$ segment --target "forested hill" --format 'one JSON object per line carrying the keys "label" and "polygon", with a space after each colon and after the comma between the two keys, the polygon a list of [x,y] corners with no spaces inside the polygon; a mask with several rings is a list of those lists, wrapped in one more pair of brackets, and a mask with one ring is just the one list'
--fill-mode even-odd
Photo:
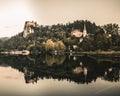
{"label": "forested hill", "polygon": [[[34,33],[32,33],[25,37],[23,37],[23,32],[15,36],[14,36],[9,39],[5,41],[0,43],[0,49],[1,51],[8,50],[26,50],[26,49],[36,53],[42,52],[59,51],[67,51],[71,50],[78,51],[86,51],[105,50],[120,50],[120,41],[119,28],[118,24],[107,24],[103,26],[97,26],[96,24],[86,20],[87,21],[81,20],[77,20],[77,21],[66,23],[68,24],[59,24],[50,26],[46,26],[38,25],[34,27],[31,28],[34,29]],[[84,30],[84,25],[86,28],[87,34],[88,35],[84,37],[82,36],[78,37],[73,35],[72,34],[71,32],[75,30],[79,30],[79,32],[83,32]]]}

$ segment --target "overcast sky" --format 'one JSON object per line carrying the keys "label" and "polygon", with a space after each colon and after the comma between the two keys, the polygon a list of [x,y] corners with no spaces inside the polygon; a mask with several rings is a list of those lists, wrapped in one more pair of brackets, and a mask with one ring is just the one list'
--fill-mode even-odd
{"label": "overcast sky", "polygon": [[27,20],[32,21],[32,20],[37,21],[38,24],[41,25],[50,25],[60,23],[66,23],[70,21],[71,22],[78,19],[81,20],[86,20],[86,19],[96,23],[96,24],[101,25],[107,24],[110,23],[116,23],[120,25],[120,0],[0,0],[0,37],[4,37],[7,36],[9,37],[14,35],[18,33],[19,32],[23,31],[24,22]]}

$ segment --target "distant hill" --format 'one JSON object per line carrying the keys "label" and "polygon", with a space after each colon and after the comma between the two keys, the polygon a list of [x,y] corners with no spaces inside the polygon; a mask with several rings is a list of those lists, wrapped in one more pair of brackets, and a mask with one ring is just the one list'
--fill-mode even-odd
{"label": "distant hill", "polygon": [[0,37],[0,41],[4,41],[3,42],[9,39],[9,37]]}

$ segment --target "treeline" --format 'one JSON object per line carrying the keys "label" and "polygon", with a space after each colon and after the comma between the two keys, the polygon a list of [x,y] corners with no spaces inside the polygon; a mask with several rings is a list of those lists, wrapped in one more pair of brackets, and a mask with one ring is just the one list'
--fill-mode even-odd
{"label": "treeline", "polygon": [[[120,41],[119,28],[118,24],[109,24],[102,26],[97,26],[96,24],[86,20],[87,21],[81,20],[77,20],[77,21],[66,23],[68,24],[60,24],[49,26],[40,26],[32,27],[35,31],[34,33],[30,34],[25,38],[23,36],[23,32],[17,35],[12,37],[6,41],[4,42],[0,42],[0,49],[1,51],[8,50],[25,50],[25,49],[29,50],[34,53],[44,52],[59,51],[68,51],[72,50],[77,51],[87,51],[106,50],[120,50]],[[80,42],[81,38],[82,37],[76,37],[71,35],[71,31],[75,29],[79,29],[82,32],[84,28],[84,24],[86,25],[86,29],[88,34],[85,38],[84,37],[82,42]]]}

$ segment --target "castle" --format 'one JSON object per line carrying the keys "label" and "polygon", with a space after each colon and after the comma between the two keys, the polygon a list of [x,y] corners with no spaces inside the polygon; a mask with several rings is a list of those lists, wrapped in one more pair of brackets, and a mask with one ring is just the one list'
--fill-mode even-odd
{"label": "castle", "polygon": [[25,37],[32,33],[34,33],[34,29],[33,28],[38,24],[36,22],[32,21],[26,21],[24,27],[23,33],[23,37]]}

